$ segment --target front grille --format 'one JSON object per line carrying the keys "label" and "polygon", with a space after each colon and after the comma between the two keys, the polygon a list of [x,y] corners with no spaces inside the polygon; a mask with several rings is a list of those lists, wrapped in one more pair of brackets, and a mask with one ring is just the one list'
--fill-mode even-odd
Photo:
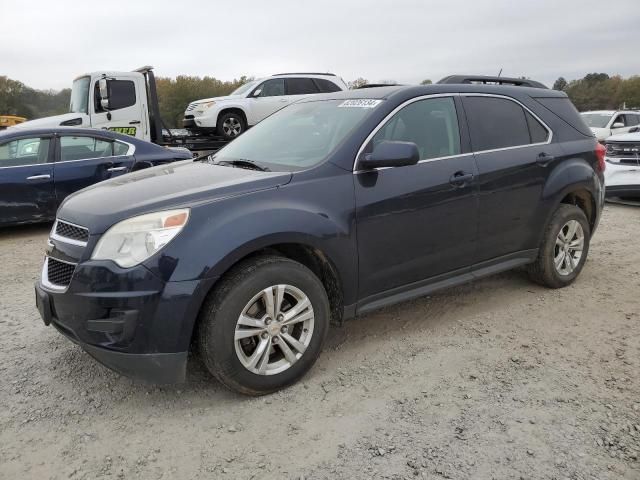
{"label": "front grille", "polygon": [[86,228],[78,226],[59,220],[57,220],[55,229],[55,233],[59,236],[81,242],[87,242],[89,237],[89,232]]}
{"label": "front grille", "polygon": [[47,257],[47,278],[50,283],[56,286],[68,287],[76,266],[73,264],[63,262],[50,257]]}
{"label": "front grille", "polygon": [[640,143],[630,142],[618,143],[612,142],[606,144],[606,151],[608,156],[625,157],[634,157],[640,155]]}

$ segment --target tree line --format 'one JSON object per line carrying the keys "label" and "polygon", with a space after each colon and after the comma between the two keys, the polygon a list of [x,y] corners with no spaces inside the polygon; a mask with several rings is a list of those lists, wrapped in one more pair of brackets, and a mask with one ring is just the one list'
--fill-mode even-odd
{"label": "tree line", "polygon": [[[553,89],[566,92],[579,111],[607,109],[640,108],[640,76],[632,76],[626,79],[617,75],[611,76],[605,73],[591,73],[580,79],[569,81],[560,76],[554,84]],[[175,78],[156,77],[160,112],[168,128],[180,128],[184,110],[193,100],[226,95],[253,78],[245,76],[229,81],[223,81],[213,77],[179,76]],[[0,115],[17,115],[32,119],[68,112],[71,89],[65,89],[58,91],[33,89],[20,82],[0,75]],[[370,83],[365,78],[359,78],[348,83],[352,89]],[[425,79],[420,84],[432,84],[431,80]],[[396,83],[390,79],[379,83]]]}

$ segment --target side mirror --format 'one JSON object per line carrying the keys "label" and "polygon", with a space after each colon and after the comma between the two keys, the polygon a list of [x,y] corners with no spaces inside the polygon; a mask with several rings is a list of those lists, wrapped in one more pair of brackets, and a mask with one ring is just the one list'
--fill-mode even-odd
{"label": "side mirror", "polygon": [[262,89],[258,89],[253,92],[252,97],[259,97],[260,93],[261,95]]}
{"label": "side mirror", "polygon": [[359,161],[359,166],[363,169],[371,169],[387,167],[397,167],[413,165],[419,161],[420,154],[417,146],[414,142],[391,141],[383,141],[374,147],[373,152],[367,155]]}
{"label": "side mirror", "polygon": [[623,128],[625,127],[624,123],[620,122],[616,122],[612,125],[612,129],[616,129]]}
{"label": "side mirror", "polygon": [[110,105],[108,95],[108,83],[107,79],[103,78],[98,81],[100,98],[100,102],[101,106],[104,110],[110,110]]}

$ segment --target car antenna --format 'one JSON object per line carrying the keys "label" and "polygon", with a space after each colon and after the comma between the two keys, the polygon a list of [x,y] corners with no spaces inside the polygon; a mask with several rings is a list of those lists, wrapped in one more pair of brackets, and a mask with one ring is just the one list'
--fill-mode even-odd
{"label": "car antenna", "polygon": [[501,76],[503,69],[504,68],[501,68],[497,76],[500,77],[501,77]]}

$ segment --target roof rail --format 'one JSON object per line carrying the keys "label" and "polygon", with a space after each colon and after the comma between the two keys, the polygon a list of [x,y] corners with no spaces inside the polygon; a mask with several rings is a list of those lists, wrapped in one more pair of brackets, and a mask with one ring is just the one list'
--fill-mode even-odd
{"label": "roof rail", "polygon": [[355,89],[376,88],[381,87],[402,86],[402,84],[394,83],[387,83],[389,84],[381,83],[376,83],[374,84],[366,84],[355,87],[354,89]]}
{"label": "roof rail", "polygon": [[133,70],[133,72],[145,73],[149,71],[153,70],[154,67],[150,66],[144,66]]}
{"label": "roof rail", "polygon": [[280,73],[272,75],[273,76],[295,75],[317,75],[332,76],[336,76],[336,75],[332,73],[322,72],[294,72],[292,73]]}
{"label": "roof rail", "polygon": [[545,85],[539,82],[533,80],[517,78],[501,77],[474,75],[452,75],[444,78],[437,82],[439,84],[493,84],[509,86],[519,86],[548,89]]}

